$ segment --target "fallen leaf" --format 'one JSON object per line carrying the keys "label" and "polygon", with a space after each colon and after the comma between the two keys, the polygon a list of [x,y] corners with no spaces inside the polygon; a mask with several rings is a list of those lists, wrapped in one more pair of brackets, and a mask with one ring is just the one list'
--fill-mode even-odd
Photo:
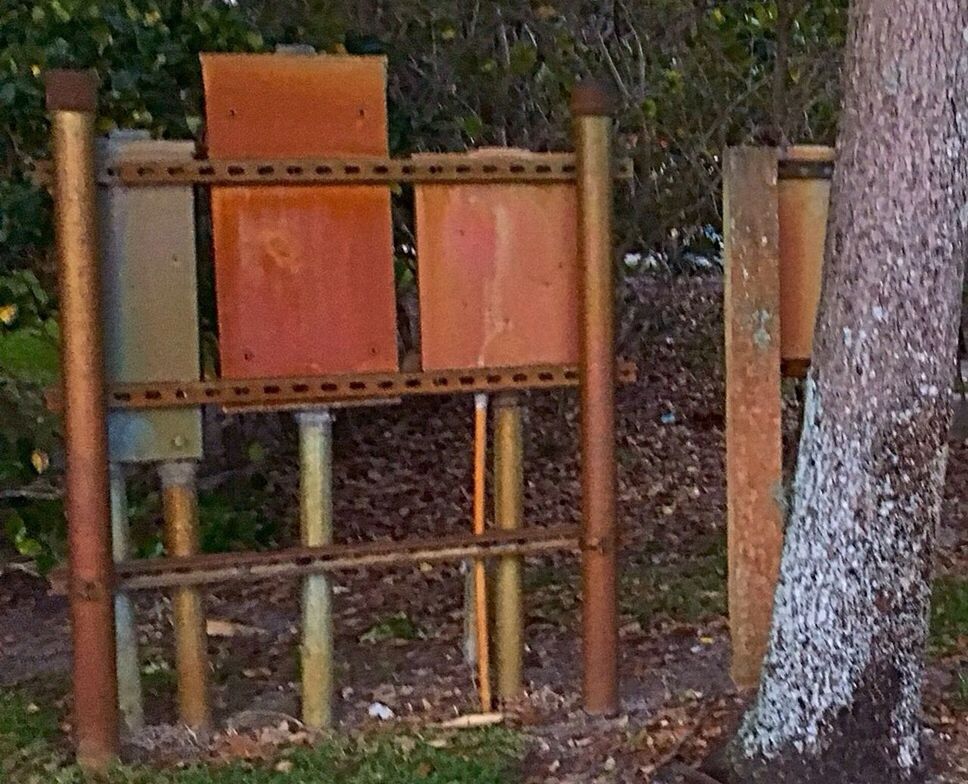
{"label": "fallen leaf", "polygon": [[267,634],[266,630],[255,627],[220,619],[208,619],[206,623],[206,631],[208,636],[219,637],[251,636]]}
{"label": "fallen leaf", "polygon": [[503,722],[505,718],[504,713],[494,712],[488,713],[466,714],[441,722],[438,726],[443,729],[463,729],[497,725]]}
{"label": "fallen leaf", "polygon": [[46,452],[36,449],[31,454],[30,460],[33,467],[38,474],[43,474],[49,466],[50,462],[49,457]]}

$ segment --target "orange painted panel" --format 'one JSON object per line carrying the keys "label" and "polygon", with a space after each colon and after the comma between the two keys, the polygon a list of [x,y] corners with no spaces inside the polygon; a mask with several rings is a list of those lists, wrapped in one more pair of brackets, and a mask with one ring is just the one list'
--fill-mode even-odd
{"label": "orange painted panel", "polygon": [[[575,188],[570,185],[421,185],[416,187],[416,224],[423,369],[491,367],[537,364],[572,364],[578,361],[578,296],[577,209]],[[523,155],[522,150],[479,150],[474,155],[492,157],[502,154]]]}
{"label": "orange painted panel", "polygon": [[[373,186],[213,187],[212,205],[221,370],[225,378],[271,377],[395,370],[398,364],[389,188]],[[289,55],[247,55],[203,54],[202,62],[206,99],[207,144],[211,158],[259,158],[388,155],[384,58]]]}

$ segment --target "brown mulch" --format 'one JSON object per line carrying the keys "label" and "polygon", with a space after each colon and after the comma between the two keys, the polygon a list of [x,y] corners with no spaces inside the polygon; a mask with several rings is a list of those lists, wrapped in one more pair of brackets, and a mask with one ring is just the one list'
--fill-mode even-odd
{"label": "brown mulch", "polygon": [[[647,618],[624,601],[621,623],[622,714],[609,719],[589,718],[581,711],[577,560],[568,554],[528,559],[527,695],[509,709],[510,721],[530,738],[523,768],[526,781],[644,781],[665,762],[693,765],[724,740],[741,707],[728,678],[728,639],[725,619],[715,611],[690,622],[664,613]],[[625,572],[632,576],[652,568],[685,569],[721,543],[725,524],[721,286],[717,280],[690,279],[643,283],[638,294],[651,304],[634,356],[639,366],[639,382],[619,392],[619,495]],[[340,725],[349,729],[369,725],[368,708],[376,701],[392,709],[395,722],[422,724],[477,710],[472,674],[461,652],[463,580],[458,567],[424,564],[403,570],[342,573],[335,577]],[[341,412],[336,428],[335,483],[338,542],[468,531],[472,412],[467,399],[425,399],[399,406]],[[209,618],[218,621],[209,640],[214,671],[213,705],[220,728],[272,727],[297,715],[298,584],[282,582],[212,590],[205,596]],[[45,582],[8,568],[0,570],[0,686],[68,677],[69,645],[65,600],[49,594]],[[525,512],[529,526],[578,522],[575,396],[565,392],[528,395]],[[145,677],[149,729],[129,741],[129,754],[163,761],[211,753],[211,745],[174,727],[169,604],[164,596],[142,595],[138,601],[142,656],[152,674]],[[947,781],[967,781],[968,719],[965,708],[948,704],[962,656],[931,661],[926,688],[926,713],[939,768],[951,770]],[[952,451],[938,568],[964,573],[968,558],[968,447],[956,443]],[[296,525],[297,465],[291,436],[268,461],[279,491],[274,501],[291,533]],[[404,619],[411,639],[370,640],[394,615]]]}

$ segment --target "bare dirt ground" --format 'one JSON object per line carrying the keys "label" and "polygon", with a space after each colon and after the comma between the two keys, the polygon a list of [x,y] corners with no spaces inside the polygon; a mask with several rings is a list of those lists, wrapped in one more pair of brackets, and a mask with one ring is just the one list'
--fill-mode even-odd
{"label": "bare dirt ground", "polygon": [[[527,695],[509,709],[508,722],[528,738],[522,778],[528,781],[646,781],[657,767],[674,759],[694,765],[726,736],[741,704],[729,680],[723,545],[725,525],[721,289],[715,280],[687,280],[644,284],[640,295],[651,303],[636,353],[640,380],[619,393],[619,490],[623,545],[621,644],[623,713],[611,719],[587,718],[580,709],[578,559],[568,554],[527,561]],[[457,567],[424,565],[400,570],[346,573],[335,576],[341,725],[349,729],[378,722],[367,714],[375,701],[392,709],[395,722],[420,724],[476,710],[472,675],[461,654],[463,580]],[[273,584],[211,590],[207,595],[216,718],[222,731],[204,739],[175,727],[168,599],[148,593],[137,598],[150,728],[127,740],[127,755],[161,761],[246,752],[237,746],[263,739],[253,727],[274,726],[297,715],[298,585],[281,581]],[[336,535],[339,542],[430,535],[469,529],[471,407],[467,400],[421,400],[405,407],[346,411],[336,423]],[[0,686],[43,681],[67,693],[69,642],[65,599],[50,594],[46,582],[9,567],[0,571]],[[530,395],[526,431],[526,521],[533,526],[578,520],[575,403],[572,393]],[[926,718],[941,782],[968,782],[968,706],[957,699],[956,680],[968,657],[963,639],[959,651],[930,662],[926,685]],[[952,452],[938,568],[941,572],[968,575],[968,447],[956,443]],[[281,486],[270,511],[284,516],[290,532],[296,525],[296,465],[293,440],[272,461]]]}

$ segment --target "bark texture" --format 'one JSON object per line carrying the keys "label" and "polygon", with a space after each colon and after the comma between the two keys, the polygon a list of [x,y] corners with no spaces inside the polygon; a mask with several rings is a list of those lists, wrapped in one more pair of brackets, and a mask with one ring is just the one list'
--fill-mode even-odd
{"label": "bark texture", "polygon": [[968,50],[968,0],[856,0],[853,5],[846,80],[826,254],[826,271],[791,512],[787,528],[770,643],[758,696],[732,748],[731,761],[735,782],[854,784],[908,782],[923,778],[920,717],[922,667],[930,589],[931,556],[943,484],[968,214],[966,135],[968,129],[965,54]]}

